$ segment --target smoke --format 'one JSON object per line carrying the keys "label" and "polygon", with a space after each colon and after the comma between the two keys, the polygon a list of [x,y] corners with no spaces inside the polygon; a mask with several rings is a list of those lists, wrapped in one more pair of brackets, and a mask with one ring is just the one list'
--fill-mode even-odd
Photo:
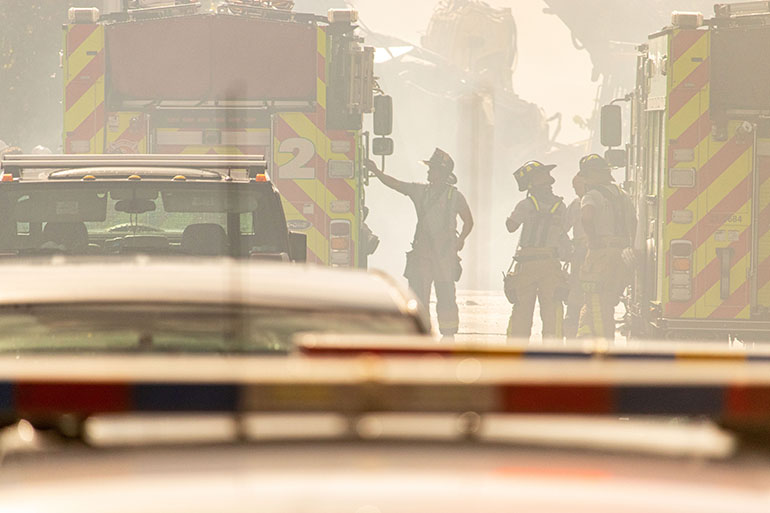
{"label": "smoke", "polygon": [[[500,289],[501,272],[508,267],[519,236],[507,233],[503,223],[517,202],[525,197],[516,187],[511,173],[526,160],[535,159],[556,165],[554,191],[568,203],[575,197],[570,184],[580,157],[590,152],[602,152],[597,135],[599,106],[633,89],[636,53],[635,46],[669,22],[673,2],[654,0],[591,0],[590,5],[570,0],[500,0],[487,2],[494,7],[510,7],[516,23],[518,53],[513,78],[513,91],[490,87],[482,77],[461,73],[453,65],[420,47],[438,0],[352,0],[348,3],[358,9],[367,44],[395,50],[374,68],[382,87],[394,100],[394,125],[395,155],[387,159],[387,171],[402,180],[425,181],[425,168],[416,161],[427,157],[437,145],[455,157],[459,189],[469,200],[477,224],[462,253],[465,272],[459,288]],[[416,222],[412,202],[373,180],[367,191],[367,202],[371,210],[368,223],[383,242],[369,264],[397,276],[401,274]],[[679,10],[711,8],[701,0],[688,0],[676,3]],[[617,181],[623,181],[622,170],[615,171]]]}

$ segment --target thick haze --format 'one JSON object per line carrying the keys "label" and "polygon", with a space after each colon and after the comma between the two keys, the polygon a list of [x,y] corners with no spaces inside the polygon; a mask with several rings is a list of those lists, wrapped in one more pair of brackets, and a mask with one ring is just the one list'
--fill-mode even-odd
{"label": "thick haze", "polygon": [[[561,127],[554,142],[565,147],[553,147],[546,153],[537,148],[507,153],[505,149],[523,136],[498,120],[493,134],[496,140],[492,168],[482,177],[472,177],[463,166],[471,145],[461,133],[469,121],[456,103],[441,102],[436,118],[414,117],[417,108],[406,91],[385,91],[394,95],[396,154],[391,158],[388,169],[401,179],[425,181],[425,169],[415,160],[428,157],[434,146],[440,146],[450,152],[458,163],[459,188],[469,198],[477,224],[462,254],[465,272],[459,288],[500,288],[501,272],[508,268],[519,234],[508,234],[503,223],[516,203],[525,196],[516,189],[512,173],[524,160],[535,159],[557,163],[555,191],[568,202],[575,198],[570,183],[580,155],[603,149],[592,139],[596,126],[595,107],[632,88],[635,65],[635,45],[645,42],[647,35],[668,24],[672,10],[698,10],[711,17],[713,2],[698,0],[667,1],[653,0],[500,0],[488,2],[491,7],[510,7],[516,23],[518,52],[513,74],[513,92],[524,102],[533,104],[547,118],[561,114]],[[403,271],[404,253],[409,249],[416,218],[409,200],[373,181],[368,191],[368,203],[371,209],[369,224],[383,241],[377,253],[370,258],[370,264],[397,276]],[[350,4],[359,10],[362,25],[372,32],[389,35],[418,46],[438,2],[433,0],[350,0]],[[556,123],[550,123],[549,134],[556,132]],[[616,178],[622,181],[622,170],[617,170]],[[420,89],[422,84],[412,84],[412,89]],[[383,66],[375,70],[384,75]]]}
{"label": "thick haze", "polygon": [[[419,50],[437,0],[351,0],[346,3],[358,9],[366,43],[407,52],[377,65],[375,71],[385,92],[393,96],[395,155],[387,160],[386,171],[403,180],[425,181],[425,167],[416,161],[428,157],[437,145],[455,157],[459,188],[469,199],[477,224],[462,254],[465,270],[460,288],[500,288],[500,273],[508,266],[518,238],[505,232],[504,220],[523,195],[516,188],[511,173],[523,162],[532,158],[557,164],[555,190],[569,202],[573,197],[570,184],[579,156],[602,149],[595,143],[596,107],[631,89],[635,63],[634,46],[669,22],[671,10],[699,10],[711,17],[713,3],[700,0],[493,0],[490,6],[510,8],[515,19],[517,56],[513,72],[513,89],[484,90],[485,79],[435,63],[435,53]],[[60,151],[61,123],[61,76],[57,61],[61,40],[60,25],[65,21],[67,5],[102,5],[97,1],[72,2],[0,0],[3,31],[0,35],[1,85],[6,95],[0,122],[0,139],[28,150],[40,143]],[[415,217],[411,202],[373,179],[366,192],[371,213],[367,222],[382,241],[378,250],[370,259],[370,265],[400,277],[414,229]],[[296,11],[326,13],[328,8],[346,6],[344,0],[297,0]]]}

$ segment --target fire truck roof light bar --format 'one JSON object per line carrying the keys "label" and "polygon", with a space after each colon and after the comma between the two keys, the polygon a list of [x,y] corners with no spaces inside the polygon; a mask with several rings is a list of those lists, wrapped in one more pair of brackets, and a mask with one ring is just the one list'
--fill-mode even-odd
{"label": "fire truck roof light bar", "polygon": [[765,14],[770,14],[770,1],[765,0],[759,1],[740,2],[728,4],[715,4],[714,8],[716,16],[721,18],[726,17]]}

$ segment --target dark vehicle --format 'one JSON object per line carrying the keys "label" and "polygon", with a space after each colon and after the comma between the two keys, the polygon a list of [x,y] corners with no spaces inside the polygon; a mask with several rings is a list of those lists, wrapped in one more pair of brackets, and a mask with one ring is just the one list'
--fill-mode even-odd
{"label": "dark vehicle", "polygon": [[280,196],[265,174],[265,160],[258,156],[230,156],[208,155],[191,157],[166,155],[5,155],[0,162],[0,253],[7,256],[25,256],[45,254],[96,255],[146,254],[161,255],[221,256],[305,261],[305,235],[289,233]]}

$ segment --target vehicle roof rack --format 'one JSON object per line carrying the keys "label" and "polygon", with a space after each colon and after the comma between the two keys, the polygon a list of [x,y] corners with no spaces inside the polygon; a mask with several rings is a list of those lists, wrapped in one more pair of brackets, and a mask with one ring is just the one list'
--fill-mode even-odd
{"label": "vehicle roof rack", "polygon": [[100,166],[111,167],[147,166],[158,167],[185,167],[230,168],[266,167],[267,163],[263,155],[198,155],[152,154],[65,154],[63,155],[3,155],[0,161],[0,167],[43,168],[67,168]]}
{"label": "vehicle roof rack", "polygon": [[[59,170],[83,168],[95,168],[99,167],[112,168],[120,167],[191,168],[220,169],[247,169],[249,178],[266,174],[267,164],[264,155],[189,155],[167,154],[77,154],[47,155],[20,155],[3,155],[0,159],[0,174],[9,175],[15,179],[20,178],[22,169],[55,169]],[[59,175],[53,178],[70,178],[70,176]]]}

